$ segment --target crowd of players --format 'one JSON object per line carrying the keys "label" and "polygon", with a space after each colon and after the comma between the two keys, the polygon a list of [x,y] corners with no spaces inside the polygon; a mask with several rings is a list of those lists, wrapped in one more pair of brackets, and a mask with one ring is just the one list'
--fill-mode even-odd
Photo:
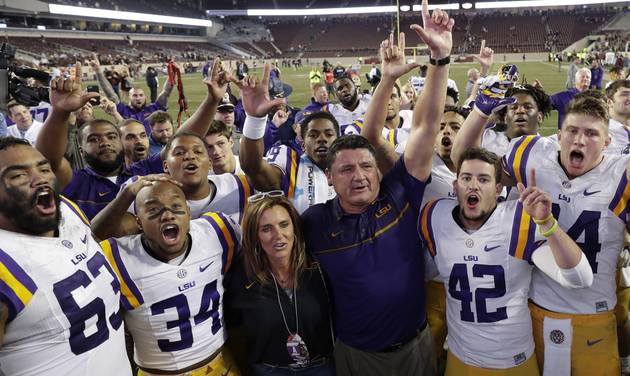
{"label": "crowd of players", "polygon": [[[176,130],[165,106],[174,84],[170,81],[151,104],[140,88],[131,88],[125,104],[109,84],[96,58],[90,63],[106,96],[99,104],[111,119],[95,118],[91,102],[98,94],[83,90],[79,62],[72,78],[56,77],[50,83],[50,112],[43,123],[36,122],[24,105],[9,106],[14,131],[0,140],[0,339],[0,369],[7,375],[335,375],[617,375],[630,372],[630,332],[627,319],[630,302],[630,257],[624,248],[630,190],[628,164],[630,137],[630,80],[619,78],[602,91],[589,89],[590,71],[578,69],[573,88],[549,97],[540,82],[519,86],[517,66],[505,65],[492,75],[493,51],[482,44],[463,106],[448,78],[454,21],[440,9],[430,14],[424,0],[421,25],[411,27],[431,51],[425,77],[403,86],[399,79],[420,66],[405,60],[405,34],[380,43],[380,81],[371,94],[361,94],[352,78],[341,74],[332,85],[338,103],[330,103],[325,84],[313,84],[313,102],[301,111],[286,104],[290,89],[279,80],[279,71],[265,64],[262,76],[233,77],[216,58],[203,81],[208,94],[190,118]],[[538,132],[544,118],[554,109],[562,115],[556,136],[542,137]],[[228,89],[231,83],[239,88],[239,100]]]}

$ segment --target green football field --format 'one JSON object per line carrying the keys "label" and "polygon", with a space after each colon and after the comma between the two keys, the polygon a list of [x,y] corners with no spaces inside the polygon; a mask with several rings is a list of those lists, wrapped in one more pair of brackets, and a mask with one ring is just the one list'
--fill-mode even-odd
{"label": "green football field", "polygon": [[[559,70],[557,64],[545,62],[518,62],[521,80],[525,79],[527,83],[537,79],[541,81],[546,92],[550,94],[563,90],[566,79],[567,65],[563,65]],[[303,67],[297,70],[285,68],[281,72],[281,79],[293,87],[293,91],[288,100],[292,106],[303,108],[310,100],[311,94],[309,88],[308,74],[310,67]],[[203,99],[206,91],[201,78],[201,73],[183,75],[185,95],[192,113]],[[466,71],[477,64],[452,64],[450,70],[450,78],[455,80],[460,91],[460,102],[464,100],[466,80]],[[545,120],[540,134],[547,135],[555,132],[557,128],[557,114],[555,111]],[[175,89],[169,99],[169,113],[176,119],[179,108],[177,103],[178,97],[177,91]],[[144,77],[136,79],[136,84],[144,88],[148,96],[149,92],[144,79]],[[366,84],[364,74],[370,70],[370,65],[363,65],[361,72],[362,81],[365,88]],[[250,74],[261,74],[261,67],[254,69],[250,69]],[[496,63],[490,72],[495,72],[501,64]],[[404,84],[411,75],[407,75],[401,80]],[[238,89],[232,84],[233,93],[237,93]],[[104,115],[98,110],[95,116],[100,117]],[[164,76],[160,76],[160,87],[164,81]],[[418,74],[416,70],[413,74]]]}

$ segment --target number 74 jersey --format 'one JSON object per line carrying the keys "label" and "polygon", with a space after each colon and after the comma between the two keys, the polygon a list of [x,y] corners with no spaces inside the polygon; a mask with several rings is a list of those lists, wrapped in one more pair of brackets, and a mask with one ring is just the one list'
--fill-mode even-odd
{"label": "number 74 jersey", "polygon": [[536,238],[536,227],[519,202],[514,200],[500,203],[482,227],[470,235],[458,225],[453,217],[458,210],[456,200],[442,199],[427,203],[420,213],[420,230],[424,244],[432,259],[427,261],[427,265],[435,264],[439,274],[438,279],[445,283],[447,307],[448,345],[453,354],[463,362],[476,367],[502,369],[515,367],[530,358],[534,351],[531,320],[527,302],[532,269],[531,258],[541,241]]}
{"label": "number 74 jersey", "polygon": [[594,276],[593,285],[588,288],[576,290],[563,288],[539,270],[534,271],[531,290],[531,299],[545,309],[557,312],[573,314],[591,314],[613,310],[616,303],[615,273],[619,254],[623,247],[627,205],[630,198],[630,186],[626,177],[628,158],[605,156],[601,163],[584,175],[569,179],[558,161],[558,151],[556,143],[540,136],[527,136],[512,140],[508,152],[504,158],[504,168],[513,178],[515,182],[521,182],[526,185],[532,169],[535,169],[537,185],[551,195],[553,205],[552,211],[560,226],[579,246],[588,260]]}
{"label": "number 74 jersey", "polygon": [[96,241],[92,238],[87,220],[75,204],[63,198],[60,204],[61,218],[58,237],[36,237],[0,230],[0,299],[10,310],[3,343],[0,349],[0,369],[7,375],[59,375],[76,376],[91,375],[98,376],[131,375],[131,369],[125,352],[123,323],[120,308],[120,284]]}
{"label": "number 74 jersey", "polygon": [[177,371],[201,362],[223,346],[226,336],[224,330],[221,300],[223,293],[223,275],[236,255],[240,242],[240,230],[237,224],[221,213],[207,213],[190,223],[189,237],[190,249],[188,255],[180,265],[172,265],[154,258],[145,251],[139,234],[101,242],[104,251],[121,280],[122,306],[126,309],[124,320],[133,338],[135,346],[135,360],[140,367],[165,371]]}

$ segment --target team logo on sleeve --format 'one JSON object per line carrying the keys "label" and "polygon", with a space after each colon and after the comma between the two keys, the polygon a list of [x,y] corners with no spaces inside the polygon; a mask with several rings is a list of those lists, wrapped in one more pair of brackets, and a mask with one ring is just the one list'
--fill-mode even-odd
{"label": "team logo on sleeve", "polygon": [[559,330],[552,330],[550,333],[550,339],[553,343],[558,344],[558,345],[563,343],[565,339],[565,337],[563,332]]}

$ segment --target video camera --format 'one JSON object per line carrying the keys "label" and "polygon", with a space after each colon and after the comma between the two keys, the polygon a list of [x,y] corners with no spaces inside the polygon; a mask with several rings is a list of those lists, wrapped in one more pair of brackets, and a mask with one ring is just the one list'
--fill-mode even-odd
{"label": "video camera", "polygon": [[[0,50],[0,110],[7,111],[7,103],[12,99],[19,103],[28,107],[33,106],[37,106],[41,101],[49,102],[49,88],[50,76],[48,73],[34,69],[24,68],[9,65],[9,62],[15,57],[16,47],[6,43],[2,43]],[[45,87],[37,87],[28,85],[27,78],[33,78],[43,83]]]}

